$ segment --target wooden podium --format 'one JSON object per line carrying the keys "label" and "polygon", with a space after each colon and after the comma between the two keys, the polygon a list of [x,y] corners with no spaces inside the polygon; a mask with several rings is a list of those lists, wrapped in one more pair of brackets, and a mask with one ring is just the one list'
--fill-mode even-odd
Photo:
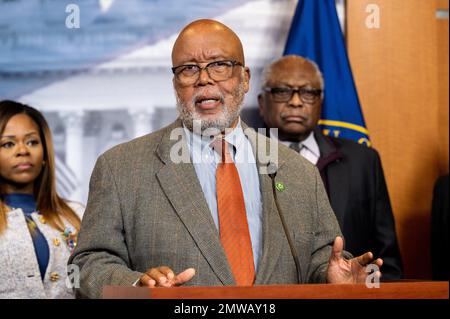
{"label": "wooden podium", "polygon": [[368,288],[363,284],[314,284],[292,285],[278,285],[246,287],[220,286],[204,287],[147,288],[143,288],[118,286],[106,286],[103,290],[103,298],[106,299],[449,299],[449,282],[427,281],[401,281],[399,282],[381,282],[379,288]]}

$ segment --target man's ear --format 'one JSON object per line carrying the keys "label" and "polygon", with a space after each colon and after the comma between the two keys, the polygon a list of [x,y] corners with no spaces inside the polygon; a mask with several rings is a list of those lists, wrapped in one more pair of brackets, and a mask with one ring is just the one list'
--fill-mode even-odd
{"label": "man's ear", "polygon": [[244,92],[247,94],[250,88],[250,80],[251,76],[250,69],[247,67],[245,67],[244,72]]}

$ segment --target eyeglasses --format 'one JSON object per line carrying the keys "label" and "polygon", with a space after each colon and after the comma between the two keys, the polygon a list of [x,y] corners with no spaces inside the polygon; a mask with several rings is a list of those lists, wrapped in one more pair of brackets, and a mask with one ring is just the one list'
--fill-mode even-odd
{"label": "eyeglasses", "polygon": [[193,64],[189,64],[177,66],[172,68],[172,71],[180,84],[185,85],[190,85],[195,83],[199,78],[202,70],[206,70],[209,77],[213,80],[218,82],[227,80],[231,77],[233,73],[233,69],[235,65],[243,66],[243,64],[237,61],[231,60],[224,60],[220,61],[216,61],[208,63],[205,67],[201,68],[199,65]]}
{"label": "eyeglasses", "polygon": [[309,89],[301,87],[296,89],[289,87],[265,87],[263,90],[272,94],[273,100],[276,102],[286,102],[290,101],[294,93],[298,93],[301,99],[304,103],[311,104],[315,102],[321,96],[322,90],[320,89]]}

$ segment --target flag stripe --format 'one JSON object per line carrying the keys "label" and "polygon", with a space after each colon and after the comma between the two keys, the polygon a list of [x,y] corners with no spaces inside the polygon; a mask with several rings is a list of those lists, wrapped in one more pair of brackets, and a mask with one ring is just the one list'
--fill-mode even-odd
{"label": "flag stripe", "polygon": [[364,134],[367,134],[368,136],[368,131],[366,128],[359,125],[354,124],[340,121],[329,120],[325,120],[321,119],[318,123],[320,125],[333,126],[346,128],[354,130]]}

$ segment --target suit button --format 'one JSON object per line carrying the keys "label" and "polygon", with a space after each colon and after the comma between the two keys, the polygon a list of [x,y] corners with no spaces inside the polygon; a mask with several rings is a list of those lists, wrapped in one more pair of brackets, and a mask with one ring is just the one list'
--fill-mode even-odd
{"label": "suit button", "polygon": [[50,275],[50,280],[53,282],[55,282],[59,280],[60,278],[59,274],[56,272],[52,272]]}

